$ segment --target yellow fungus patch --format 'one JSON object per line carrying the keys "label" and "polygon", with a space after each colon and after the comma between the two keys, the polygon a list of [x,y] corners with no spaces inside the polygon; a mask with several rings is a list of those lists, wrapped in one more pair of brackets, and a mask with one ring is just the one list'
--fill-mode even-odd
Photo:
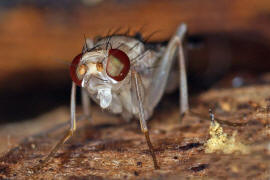
{"label": "yellow fungus patch", "polygon": [[215,152],[220,151],[226,154],[230,154],[234,152],[239,152],[245,154],[249,153],[249,147],[245,145],[240,142],[236,141],[236,138],[237,132],[235,131],[232,136],[228,136],[227,134],[223,132],[223,129],[218,122],[214,121],[214,123],[211,123],[209,130],[210,136],[211,136],[209,140],[205,143],[205,152],[207,153],[211,153]]}

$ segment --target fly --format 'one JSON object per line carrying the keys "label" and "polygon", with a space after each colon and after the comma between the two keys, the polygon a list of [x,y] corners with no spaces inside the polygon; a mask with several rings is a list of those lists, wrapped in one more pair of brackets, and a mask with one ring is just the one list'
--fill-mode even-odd
{"label": "fly", "polygon": [[[82,102],[84,115],[90,117],[90,102],[89,97],[98,104],[102,109],[106,109],[116,114],[121,114],[123,118],[128,120],[134,117],[140,120],[141,130],[144,134],[153,162],[154,168],[159,170],[159,165],[155,153],[154,148],[151,142],[147,125],[147,121],[151,116],[156,107],[169,84],[179,84],[179,88],[180,96],[179,100],[180,104],[180,118],[189,110],[185,63],[183,51],[183,41],[187,28],[185,24],[181,24],[178,28],[175,35],[172,37],[167,46],[159,47],[158,50],[147,47],[147,43],[145,43],[135,37],[123,35],[113,35],[102,38],[95,42],[90,39],[86,39],[82,52],[73,59],[70,68],[70,72],[72,81],[70,113],[71,119],[70,124],[70,128],[65,135],[52,150],[48,156],[40,164],[40,166],[46,164],[55,154],[62,144],[63,144],[72,136],[76,129],[76,118],[75,114],[76,106],[75,100],[76,94],[76,85],[82,88]],[[176,59],[178,60],[179,68],[179,81],[175,82],[173,77],[167,85],[170,74],[173,70]]]}

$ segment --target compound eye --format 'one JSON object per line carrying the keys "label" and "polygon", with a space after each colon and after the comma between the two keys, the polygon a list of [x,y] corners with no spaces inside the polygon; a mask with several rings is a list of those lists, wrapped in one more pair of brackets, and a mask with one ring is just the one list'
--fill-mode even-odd
{"label": "compound eye", "polygon": [[81,56],[82,58],[82,54],[80,54],[76,56],[73,60],[70,67],[70,73],[72,81],[76,83],[79,86],[81,86],[82,80],[84,76],[87,71],[87,66],[83,64],[82,63],[79,67],[78,65],[80,62]]}
{"label": "compound eye", "polygon": [[113,79],[117,81],[122,81],[127,75],[130,69],[130,62],[129,58],[126,54],[126,53],[118,49],[110,49],[106,68],[106,73]]}

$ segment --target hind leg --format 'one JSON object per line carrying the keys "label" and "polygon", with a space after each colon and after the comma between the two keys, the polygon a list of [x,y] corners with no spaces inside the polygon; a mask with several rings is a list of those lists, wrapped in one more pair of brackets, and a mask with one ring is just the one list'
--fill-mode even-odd
{"label": "hind leg", "polygon": [[175,54],[177,53],[177,55],[179,63],[179,74],[180,78],[179,87],[180,94],[179,98],[180,108],[180,117],[181,117],[189,110],[188,97],[187,77],[186,76],[185,62],[183,50],[183,42],[184,36],[187,30],[187,28],[185,24],[181,24],[178,29],[176,33],[169,42],[164,54],[161,60],[157,69],[155,70],[153,80],[148,93],[147,107],[148,107],[150,111],[155,108],[164,93],[169,75],[173,62],[175,58]]}

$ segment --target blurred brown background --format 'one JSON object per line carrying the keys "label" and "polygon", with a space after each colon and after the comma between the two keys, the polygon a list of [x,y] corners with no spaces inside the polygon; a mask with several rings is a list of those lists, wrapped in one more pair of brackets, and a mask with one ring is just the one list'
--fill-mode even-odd
{"label": "blurred brown background", "polygon": [[95,0],[83,0],[79,1],[61,0],[57,1],[51,0],[46,1],[22,0],[1,0],[0,5],[0,86],[1,95],[0,112],[1,116],[0,123],[3,123],[31,118],[64,104],[69,105],[70,82],[68,62],[81,51],[84,40],[84,36],[93,38],[98,35],[105,36],[109,30],[115,30],[121,27],[123,32],[130,28],[133,33],[142,28],[142,33],[145,37],[153,32],[158,31],[149,41],[158,41],[169,40],[180,23],[184,22],[188,25],[189,33],[188,44],[188,67],[190,90],[196,92],[210,87],[222,78],[229,77],[226,86],[232,86],[236,76],[238,78],[235,86],[241,86],[248,82],[263,83],[265,79],[257,77],[263,72],[267,72],[270,66],[269,57],[270,41],[270,0],[251,0],[217,1],[207,0],[203,1],[195,0],[165,1],[150,0],[146,1],[138,0],[113,0],[109,1]]}

